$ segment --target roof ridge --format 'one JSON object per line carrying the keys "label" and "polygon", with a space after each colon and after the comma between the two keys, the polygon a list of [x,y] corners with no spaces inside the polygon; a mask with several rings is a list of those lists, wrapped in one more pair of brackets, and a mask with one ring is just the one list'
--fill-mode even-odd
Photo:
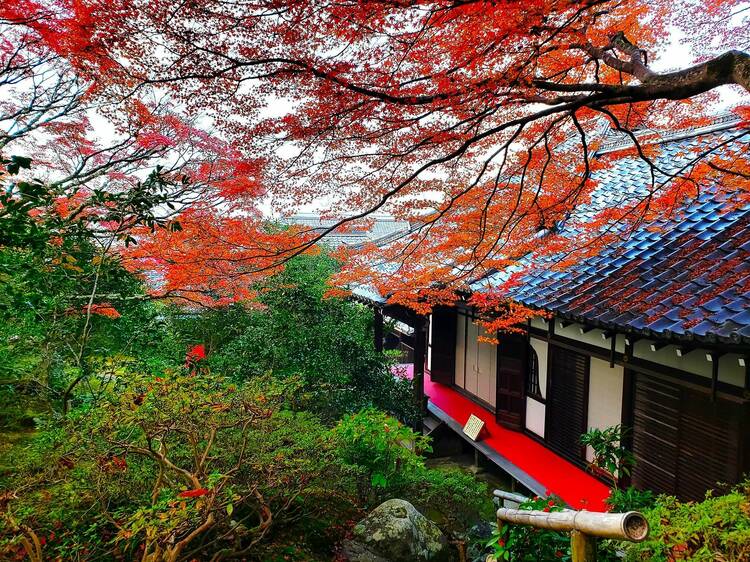
{"label": "roof ridge", "polygon": [[[729,129],[736,127],[741,121],[740,117],[733,113],[725,113],[714,118],[710,124],[699,127],[695,127],[680,129],[672,131],[668,130],[643,129],[633,131],[634,136],[656,133],[656,137],[645,141],[646,144],[658,144],[682,140]],[[622,149],[624,147],[632,145],[632,139],[628,136],[603,143],[595,153],[599,155]]]}

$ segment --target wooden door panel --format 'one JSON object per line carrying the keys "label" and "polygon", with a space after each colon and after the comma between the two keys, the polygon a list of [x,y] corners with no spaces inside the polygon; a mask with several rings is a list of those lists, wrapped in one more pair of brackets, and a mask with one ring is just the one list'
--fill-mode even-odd
{"label": "wooden door panel", "polygon": [[585,465],[585,449],[580,442],[580,437],[587,429],[588,382],[589,372],[589,358],[585,355],[551,345],[550,350],[550,364],[546,410],[545,439],[549,446],[559,454],[581,466]]}
{"label": "wooden door panel", "polygon": [[513,429],[522,429],[524,425],[526,400],[525,399],[525,384],[528,341],[524,336],[514,334],[500,336],[497,351],[497,364],[496,387],[497,405],[496,410],[498,422]]}
{"label": "wooden door panel", "polygon": [[433,381],[448,385],[454,380],[456,368],[457,315],[455,308],[443,307],[437,307],[432,311],[431,322],[431,377]]}
{"label": "wooden door panel", "polygon": [[741,444],[743,420],[747,418],[747,406],[720,399],[711,402],[710,395],[681,385],[676,381],[661,380],[638,374],[635,381],[633,428],[633,449],[636,459],[632,481],[636,487],[674,495],[686,500],[702,499],[706,490],[715,487],[717,482],[737,482],[743,470]]}

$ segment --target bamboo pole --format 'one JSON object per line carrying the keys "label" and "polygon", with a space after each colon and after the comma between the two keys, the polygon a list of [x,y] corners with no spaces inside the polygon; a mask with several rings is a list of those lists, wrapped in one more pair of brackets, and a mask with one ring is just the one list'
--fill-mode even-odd
{"label": "bamboo pole", "polygon": [[495,489],[493,493],[495,497],[497,497],[504,500],[508,500],[520,504],[530,500],[528,497],[519,494],[502,490]]}
{"label": "bamboo pole", "polygon": [[496,511],[498,522],[502,521],[515,524],[522,524],[564,532],[577,531],[596,537],[639,542],[647,538],[649,531],[648,523],[641,513],[633,511],[625,513],[605,513],[567,510],[556,512],[546,512],[534,510],[523,510],[500,508]]}

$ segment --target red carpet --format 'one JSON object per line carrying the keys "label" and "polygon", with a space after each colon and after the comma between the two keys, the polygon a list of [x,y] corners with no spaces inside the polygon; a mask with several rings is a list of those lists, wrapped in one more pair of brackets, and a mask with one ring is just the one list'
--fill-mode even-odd
{"label": "red carpet", "polygon": [[[557,495],[574,509],[586,509],[592,511],[606,511],[607,507],[604,503],[610,492],[607,486],[586,472],[560,457],[536,441],[522,433],[507,429],[497,424],[492,414],[449,387],[438,383],[433,383],[426,372],[425,377],[425,393],[434,404],[463,426],[472,413],[486,422],[482,440],[493,449],[543,485],[553,494]],[[413,375],[413,365],[400,365],[399,368],[407,367],[405,375],[410,379]]]}

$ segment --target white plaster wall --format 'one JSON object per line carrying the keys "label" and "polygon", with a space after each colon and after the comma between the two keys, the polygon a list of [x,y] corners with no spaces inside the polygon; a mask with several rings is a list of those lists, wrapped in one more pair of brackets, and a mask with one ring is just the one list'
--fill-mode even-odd
{"label": "white plaster wall", "polygon": [[[607,350],[611,350],[611,339],[602,339],[603,330],[594,329],[582,334],[581,331],[584,325],[576,324],[572,324],[563,328],[561,324],[560,320],[556,320],[555,329],[555,334],[564,337],[578,341],[587,343]],[[625,341],[625,336],[622,334],[617,334],[616,351],[620,353],[624,353]]]}
{"label": "white plaster wall", "polygon": [[466,326],[466,316],[459,314],[457,318],[456,355],[456,363],[454,379],[455,384],[463,388],[465,385],[465,371],[466,367],[465,362],[465,348]]}
{"label": "white plaster wall", "polygon": [[[642,339],[635,343],[633,352],[634,357],[677,369],[708,378],[711,378],[712,364],[706,358],[707,349],[698,349],[682,357],[677,356],[675,345],[669,345],[657,351],[651,351],[650,347],[653,341]],[[564,337],[577,341],[587,343],[607,350],[611,349],[611,340],[602,338],[602,331],[597,329],[581,334],[582,324],[572,324],[563,328],[559,319],[555,318],[555,334]],[[739,364],[739,354],[727,354],[720,357],[719,364],[719,381],[740,387],[744,387],[745,368]],[[624,354],[625,342],[625,335],[617,334],[616,351]],[[542,318],[533,318],[531,324],[535,327],[547,330],[547,324]]]}
{"label": "white plaster wall", "polygon": [[[477,388],[476,395],[493,406],[496,406],[496,385],[497,363],[497,345],[481,341],[477,341],[477,360],[476,364],[477,372]],[[493,337],[479,326],[478,337]]]}
{"label": "white plaster wall", "polygon": [[[546,408],[544,404],[527,396],[525,427],[530,431],[543,438],[545,429],[545,424]],[[537,355],[539,371],[539,379],[540,391],[543,398],[546,397],[547,367],[548,359],[548,349],[547,342],[536,338],[532,337],[529,342]]]}
{"label": "white plaster wall", "polygon": [[427,370],[431,372],[432,352],[432,332],[433,328],[432,319],[432,315],[429,315],[429,321],[428,326],[429,330],[428,335],[427,363]]}
{"label": "white plaster wall", "polygon": [[526,419],[525,424],[527,429],[532,432],[543,438],[544,437],[545,423],[545,405],[531,398],[527,398],[526,413]]}
{"label": "white plaster wall", "polygon": [[[603,429],[620,424],[622,418],[623,368],[617,364],[611,369],[608,362],[592,357],[590,363],[588,413],[587,428],[596,428]],[[589,446],[586,453],[588,461],[593,459],[593,452]]]}
{"label": "white plaster wall", "polygon": [[[712,370],[712,363],[706,359],[706,350],[698,349],[681,357],[677,355],[675,346],[669,345],[653,352],[650,347],[653,342],[644,340],[635,342],[634,351],[634,357],[678,369],[707,378],[711,378]],[[728,354],[720,357],[719,364],[719,380],[726,383],[741,387],[744,385],[744,367],[739,365],[739,355],[733,354]]]}
{"label": "white plaster wall", "polygon": [[539,379],[540,391],[543,398],[546,398],[547,375],[548,353],[547,343],[548,342],[531,337],[530,342],[532,347],[537,354],[539,371]]}

